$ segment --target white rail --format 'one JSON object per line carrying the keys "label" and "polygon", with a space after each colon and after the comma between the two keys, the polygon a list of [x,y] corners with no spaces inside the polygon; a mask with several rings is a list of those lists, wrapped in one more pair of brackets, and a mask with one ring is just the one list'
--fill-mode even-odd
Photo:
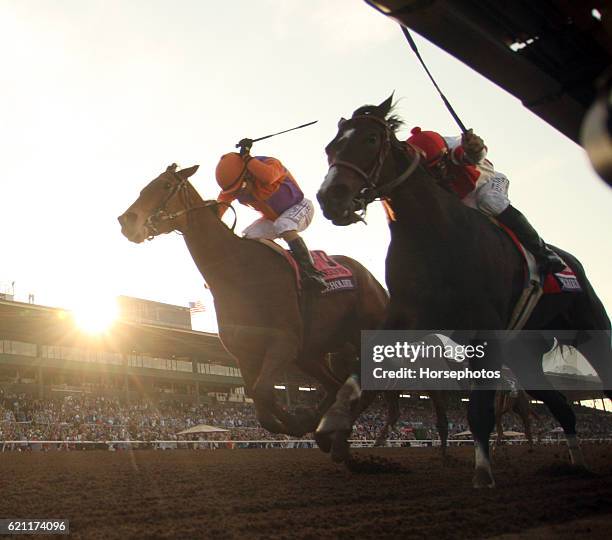
{"label": "white rail", "polygon": [[[306,439],[280,440],[259,439],[249,440],[197,440],[193,441],[179,440],[111,440],[89,441],[59,440],[26,440],[0,440],[1,452],[14,450],[32,445],[58,445],[60,449],[64,448],[93,445],[122,448],[136,446],[153,447],[159,449],[173,449],[181,446],[201,449],[205,447],[241,449],[254,445],[264,448],[316,448],[316,440]],[[386,441],[384,447],[440,447],[440,439],[416,440],[393,439]],[[349,440],[352,448],[370,448],[374,446],[375,440]],[[537,440],[537,445],[548,445],[565,444],[565,438]],[[471,439],[458,440],[452,439],[448,441],[448,446],[457,446],[470,445],[475,442]],[[612,442],[612,438],[585,438],[579,440],[583,442],[602,443],[608,444]],[[508,444],[527,444],[526,439],[505,439],[504,442]]]}

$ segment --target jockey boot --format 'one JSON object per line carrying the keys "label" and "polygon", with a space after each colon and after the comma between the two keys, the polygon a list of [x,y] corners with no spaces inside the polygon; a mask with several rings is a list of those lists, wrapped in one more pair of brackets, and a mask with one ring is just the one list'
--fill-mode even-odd
{"label": "jockey boot", "polygon": [[523,214],[510,204],[505,210],[495,217],[503,224],[510,228],[516,235],[518,239],[524,246],[529,251],[534,255],[537,264],[540,270],[546,274],[550,272],[555,273],[560,272],[565,269],[566,265],[563,261],[554,251],[549,248]]}
{"label": "jockey boot", "polygon": [[298,264],[304,285],[307,288],[323,291],[327,288],[326,283],[322,276],[322,273],[315,268],[312,258],[302,238],[298,236],[299,237],[287,242],[295,259]]}

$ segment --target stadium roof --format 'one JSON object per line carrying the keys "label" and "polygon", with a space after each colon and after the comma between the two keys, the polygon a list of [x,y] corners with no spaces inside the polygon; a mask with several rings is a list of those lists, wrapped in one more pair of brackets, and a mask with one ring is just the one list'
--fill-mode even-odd
{"label": "stadium roof", "polygon": [[[532,112],[578,144],[582,119],[595,97],[595,81],[612,62],[612,12],[606,12],[607,1],[599,0],[572,1],[565,0],[366,0],[367,3],[429,40],[516,97]],[[406,44],[406,54],[414,54]]]}
{"label": "stadium roof", "polygon": [[59,345],[71,347],[99,347],[105,350],[128,353],[157,354],[178,357],[200,358],[205,361],[235,366],[235,361],[225,350],[216,334],[118,320],[107,332],[97,335],[91,335],[80,330],[75,324],[70,312],[61,309],[10,301],[0,301],[0,339],[7,339],[47,345]]}

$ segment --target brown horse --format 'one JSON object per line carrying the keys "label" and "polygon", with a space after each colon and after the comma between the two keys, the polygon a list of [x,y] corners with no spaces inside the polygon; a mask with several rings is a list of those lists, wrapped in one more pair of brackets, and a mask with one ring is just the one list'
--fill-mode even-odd
{"label": "brown horse", "polygon": [[[523,290],[523,259],[508,236],[481,213],[469,208],[432,177],[419,161],[419,153],[397,138],[396,132],[402,121],[392,114],[392,96],[378,106],[366,105],[356,110],[350,119],[341,121],[337,135],[326,148],[330,169],[317,196],[325,216],[337,225],[349,225],[361,220],[359,213],[375,200],[383,198],[389,211],[391,239],[386,260],[386,281],[390,295],[390,304],[383,330],[416,330],[439,329],[466,331],[464,342],[474,344],[482,343],[489,330],[504,330],[509,327],[514,307]],[[582,291],[542,296],[523,329],[533,331],[529,340],[514,340],[504,347],[490,343],[486,359],[469,361],[472,369],[499,369],[506,363],[531,396],[544,402],[564,429],[572,461],[581,465],[583,461],[576,434],[576,420],[572,408],[544,375],[541,356],[550,349],[551,340],[539,332],[548,331],[557,337],[566,330],[573,334],[567,344],[574,345],[589,362],[600,376],[605,394],[612,398],[612,350],[610,346],[610,321],[581,264],[573,255],[555,248],[577,276]],[[474,486],[494,486],[489,457],[489,437],[494,424],[494,390],[477,381],[470,392],[468,419],[475,441],[475,466]],[[346,430],[351,419],[345,414],[333,415],[342,405],[333,404],[329,422],[324,418],[319,430]],[[345,397],[346,393],[340,390],[337,397]]]}
{"label": "brown horse", "polygon": [[[262,242],[239,237],[218,217],[216,201],[204,201],[187,179],[197,171],[197,166],[179,170],[172,164],[140,192],[139,198],[118,218],[123,235],[136,244],[173,230],[182,233],[192,258],[208,284],[213,295],[221,342],[240,366],[248,394],[254,399],[258,418],[262,426],[272,432],[301,436],[314,430],[321,415],[333,401],[341,383],[326,366],[325,354],[338,351],[352,351],[353,358],[359,353],[361,329],[377,328],[383,320],[389,297],[378,281],[358,261],[342,256],[333,256],[336,261],[352,270],[357,285],[354,289],[328,293],[300,292],[294,271],[283,255]],[[274,397],[274,383],[287,364],[294,361],[305,372],[319,381],[328,393],[315,410],[293,415],[279,406]]]}

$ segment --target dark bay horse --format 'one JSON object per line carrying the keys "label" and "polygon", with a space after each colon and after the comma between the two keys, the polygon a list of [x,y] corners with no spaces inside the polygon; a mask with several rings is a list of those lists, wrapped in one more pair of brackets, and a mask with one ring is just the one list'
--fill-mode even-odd
{"label": "dark bay horse", "polygon": [[[359,353],[361,329],[377,328],[383,319],[388,302],[388,295],[378,281],[358,261],[342,256],[335,256],[336,261],[352,270],[356,283],[356,289],[329,293],[308,293],[308,298],[300,297],[294,271],[282,255],[260,242],[239,237],[217,216],[217,202],[203,200],[187,179],[197,171],[197,166],[181,170],[173,164],[141,191],[139,198],[119,217],[122,233],[132,242],[139,243],[163,233],[180,231],[196,265],[209,285],[214,298],[220,338],[227,351],[235,357],[242,372],[247,392],[254,400],[258,418],[262,426],[272,432],[301,436],[314,430],[321,414],[334,401],[336,392],[343,382],[332,375],[323,359],[330,352],[351,350],[354,357]],[[327,395],[312,414],[291,414],[278,405],[274,397],[275,379],[289,362],[293,362],[323,385]]]}
{"label": "dark bay horse", "polygon": [[[386,281],[390,295],[390,305],[383,329],[451,329],[475,332],[473,343],[478,343],[478,332],[507,329],[515,304],[524,287],[523,260],[508,236],[481,213],[464,205],[457,196],[444,189],[420,164],[418,153],[395,137],[401,121],[391,114],[392,96],[377,106],[364,106],[357,109],[349,120],[341,120],[337,135],[326,148],[330,168],[317,196],[326,217],[341,227],[361,220],[359,212],[375,199],[382,199],[388,209],[391,238],[386,260]],[[583,291],[542,296],[523,330],[578,331],[572,343],[598,373],[606,395],[612,398],[612,352],[610,346],[610,322],[579,261],[569,253],[555,248],[577,276]],[[523,387],[536,399],[543,401],[564,429],[572,461],[580,465],[582,459],[576,435],[575,415],[563,395],[554,389],[543,373],[541,356],[552,347],[549,340],[535,338],[526,346],[516,343],[489,352],[485,366],[471,360],[474,368],[500,368],[503,362],[510,367]],[[494,425],[494,390],[475,384],[470,391],[468,421],[475,440],[475,465],[474,486],[494,486],[489,457],[489,437]]]}

